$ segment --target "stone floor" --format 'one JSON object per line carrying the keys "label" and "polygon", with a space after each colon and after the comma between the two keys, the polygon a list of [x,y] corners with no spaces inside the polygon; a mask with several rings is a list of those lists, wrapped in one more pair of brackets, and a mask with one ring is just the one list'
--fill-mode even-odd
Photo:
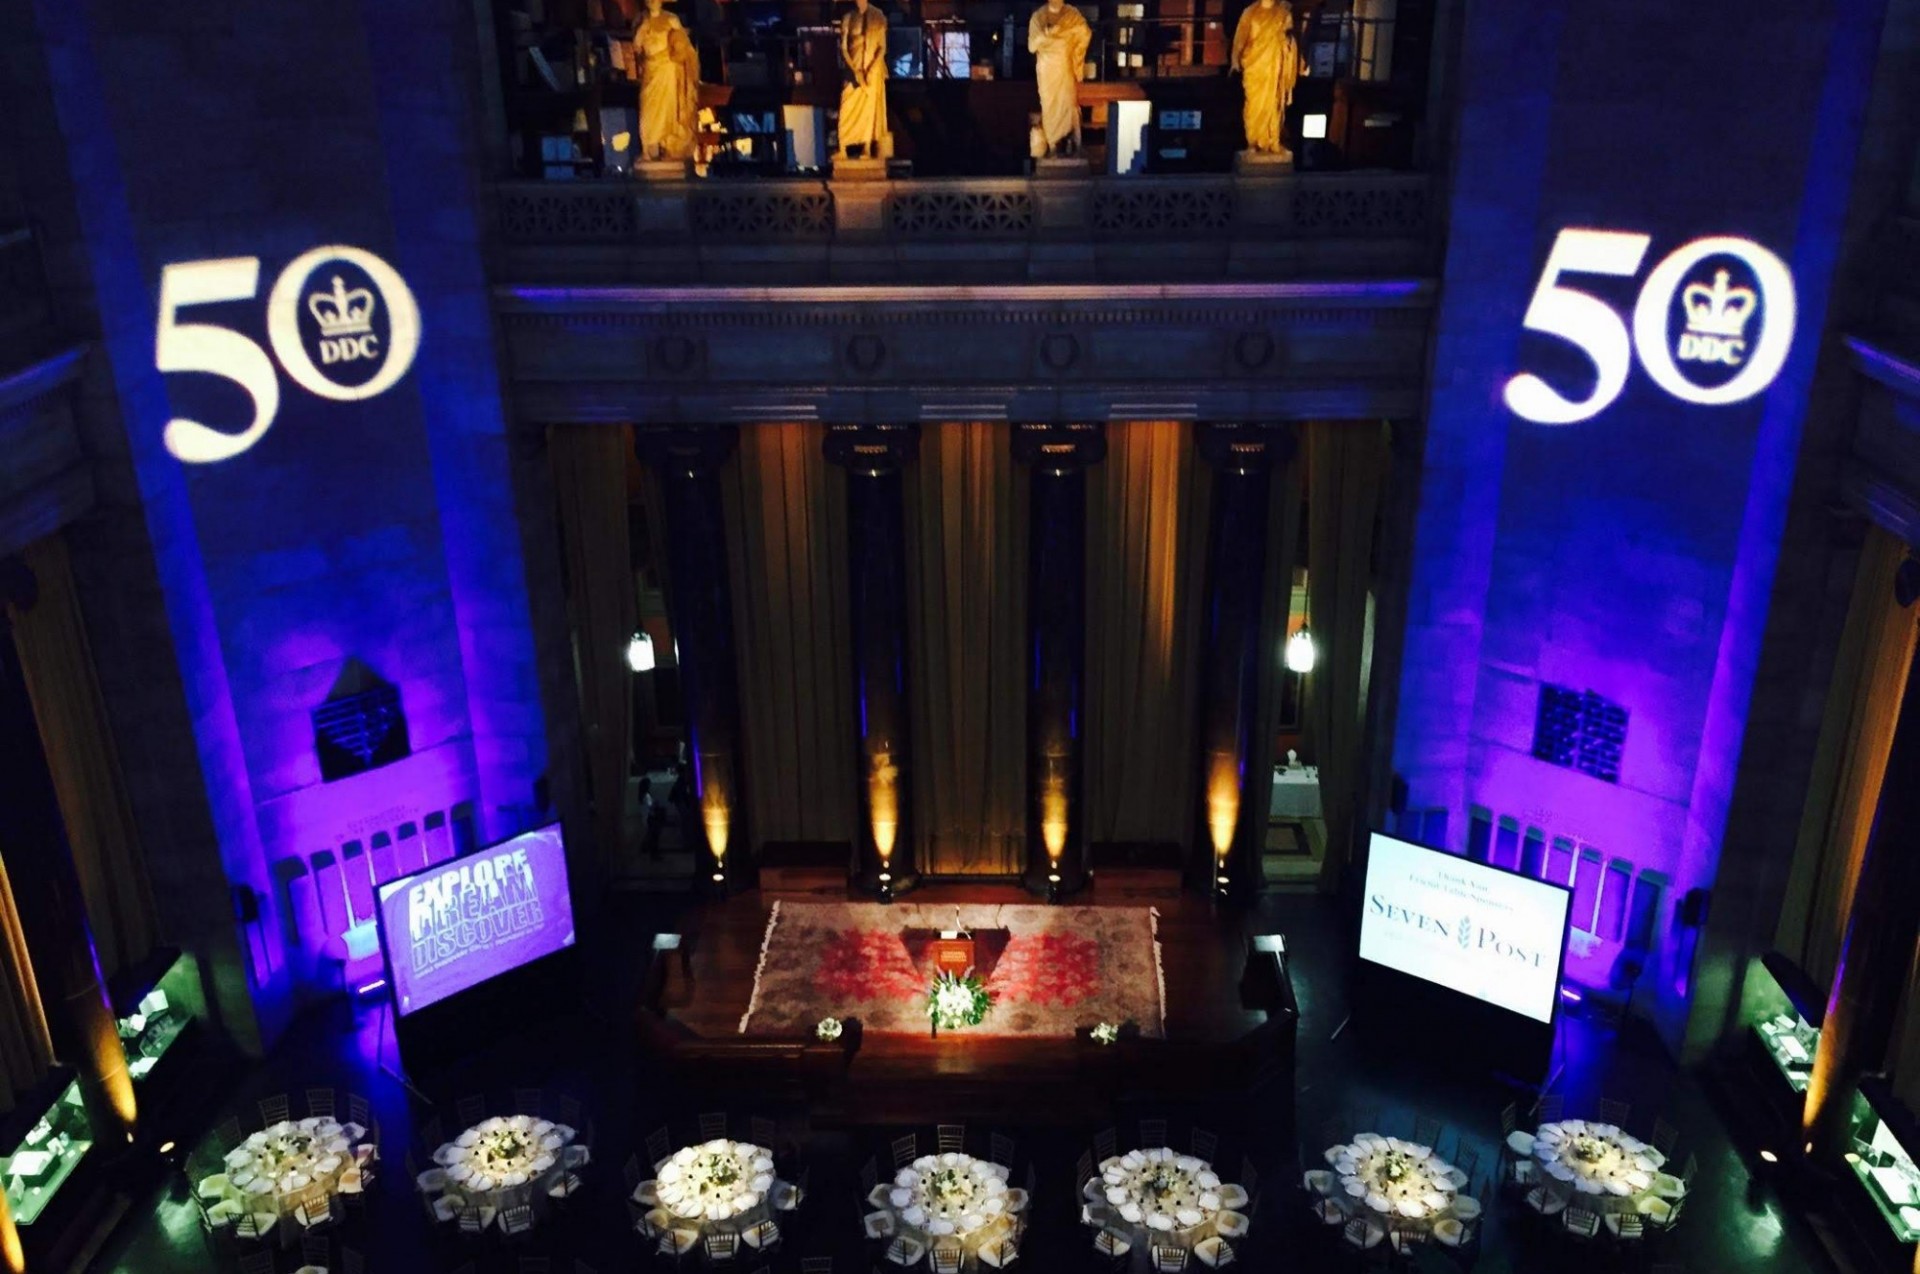
{"label": "stone floor", "polygon": [[[670,1122],[676,1142],[692,1138],[693,1110],[635,1058],[627,1025],[633,985],[650,933],[670,927],[680,900],[662,893],[612,894],[613,936],[591,965],[599,974],[559,1020],[524,1032],[509,1022],[446,1073],[411,1077],[451,1131],[454,1101],[465,1094],[537,1086],[580,1099],[596,1126],[592,1188],[521,1247],[467,1246],[428,1220],[408,1187],[404,1148],[433,1112],[381,1067],[382,1017],[338,1006],[309,1013],[269,1059],[207,1094],[194,1136],[227,1114],[246,1116],[261,1095],[331,1085],[368,1094],[383,1124],[390,1167],[364,1214],[339,1231],[337,1241],[360,1251],[375,1274],[423,1274],[474,1266],[478,1274],[517,1274],[521,1257],[549,1257],[554,1274],[651,1268],[626,1230],[619,1167],[647,1130]],[[1409,1128],[1415,1111],[1447,1122],[1446,1145],[1460,1135],[1492,1164],[1500,1109],[1511,1095],[1489,1076],[1446,1076],[1448,1040],[1413,1040],[1389,1056],[1339,1028],[1348,1016],[1342,973],[1351,944],[1332,899],[1279,893],[1262,901],[1260,923],[1288,934],[1300,1007],[1298,1124],[1310,1144],[1327,1116],[1376,1108],[1388,1129]],[[1657,1257],[1696,1274],[1745,1274],[1838,1269],[1810,1227],[1790,1215],[1732,1145],[1719,1117],[1692,1077],[1678,1074],[1656,1049],[1597,1027],[1573,1024],[1561,1088],[1573,1113],[1604,1093],[1633,1101],[1640,1123],[1663,1113],[1700,1159],[1698,1184],[1681,1226]],[[1265,1119],[1198,1093],[1188,1109],[1120,1112],[1122,1144],[1141,1115],[1170,1116],[1176,1141],[1196,1122],[1222,1134],[1221,1163],[1236,1165],[1250,1155],[1267,1184],[1242,1269],[1315,1271],[1340,1268],[1289,1189],[1297,1150],[1260,1135]],[[773,1269],[794,1270],[801,1255],[831,1255],[840,1274],[871,1269],[857,1229],[857,1164],[901,1129],[805,1132],[813,1201]],[[158,1192],[138,1199],[90,1268],[113,1274],[184,1274],[230,1266],[203,1245],[181,1174],[175,1172]],[[1068,1199],[1071,1165],[1093,1129],[1009,1129],[1040,1174],[1035,1218],[1022,1265],[1040,1273],[1094,1268]],[[1476,1270],[1488,1273],[1618,1268],[1604,1252],[1574,1253],[1503,1206],[1495,1208]],[[741,1092],[729,1112],[742,1127],[749,1112],[779,1117],[785,1129],[805,1130],[805,1111],[770,1109]],[[928,1093],[925,1138],[940,1113],[937,1093]],[[301,1264],[296,1252],[284,1252],[277,1268],[288,1272]],[[1435,1270],[1453,1269],[1434,1252],[1421,1258]]]}

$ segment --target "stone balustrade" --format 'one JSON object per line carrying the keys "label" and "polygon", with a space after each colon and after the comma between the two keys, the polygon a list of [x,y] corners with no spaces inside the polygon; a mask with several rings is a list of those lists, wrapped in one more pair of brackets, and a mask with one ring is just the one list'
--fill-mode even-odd
{"label": "stone balustrade", "polygon": [[1179,282],[1317,277],[1428,277],[1433,273],[1436,233],[1428,177],[1394,172],[1300,173],[1284,170],[1274,174],[1104,177],[1091,175],[862,181],[800,178],[752,180],[614,180],[500,183],[489,190],[495,282],[691,285],[950,282]]}

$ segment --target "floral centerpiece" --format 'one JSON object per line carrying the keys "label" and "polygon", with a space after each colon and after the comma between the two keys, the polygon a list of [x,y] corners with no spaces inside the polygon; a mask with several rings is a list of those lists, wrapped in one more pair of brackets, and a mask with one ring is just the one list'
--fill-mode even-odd
{"label": "floral centerpiece", "polygon": [[483,1134],[476,1145],[477,1157],[482,1165],[491,1172],[508,1171],[524,1168],[537,1143],[528,1132],[505,1127],[490,1133]]}
{"label": "floral centerpiece", "polygon": [[961,1216],[972,1209],[980,1185],[973,1172],[967,1168],[943,1167],[923,1176],[923,1191],[931,1212],[942,1217],[953,1218]]}
{"label": "floral centerpiece", "polygon": [[1602,1138],[1591,1135],[1580,1135],[1573,1139],[1571,1147],[1572,1153],[1584,1163],[1596,1163],[1606,1154],[1607,1144]]}
{"label": "floral centerpiece", "polygon": [[732,1194],[731,1187],[741,1179],[745,1169],[738,1156],[730,1150],[708,1151],[698,1155],[687,1175],[687,1179],[695,1191],[702,1196],[710,1194]]}
{"label": "floral centerpiece", "polygon": [[1413,1168],[1413,1159],[1399,1150],[1389,1150],[1380,1158],[1379,1173],[1386,1182],[1397,1183],[1403,1180]]}
{"label": "floral centerpiece", "polygon": [[934,978],[927,1000],[927,1014],[936,1028],[952,1029],[980,1025],[993,1004],[993,997],[976,974],[969,972],[964,977],[944,970]]}
{"label": "floral centerpiece", "polygon": [[816,1036],[823,1041],[829,1042],[839,1039],[843,1034],[845,1025],[839,1020],[831,1015],[820,1020],[815,1029]]}
{"label": "floral centerpiece", "polygon": [[304,1167],[314,1146],[314,1138],[306,1132],[294,1129],[267,1138],[266,1144],[253,1155],[252,1161],[258,1170],[276,1177],[286,1170]]}
{"label": "floral centerpiece", "polygon": [[1094,1042],[1104,1045],[1110,1045],[1117,1041],[1120,1029],[1118,1025],[1107,1021],[1098,1022],[1092,1029],[1091,1036]]}

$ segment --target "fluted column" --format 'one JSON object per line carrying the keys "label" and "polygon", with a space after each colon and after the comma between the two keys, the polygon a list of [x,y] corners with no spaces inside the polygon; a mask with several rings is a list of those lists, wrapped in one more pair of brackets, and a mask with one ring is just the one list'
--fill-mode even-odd
{"label": "fluted column", "polygon": [[907,613],[903,470],[918,455],[917,425],[831,426],[823,443],[828,460],[845,468],[847,479],[850,608],[856,736],[862,815],[856,873],[859,886],[887,900],[915,883],[912,852],[910,722],[907,695]]}
{"label": "fluted column", "polygon": [[706,855],[696,854],[696,884],[722,893],[742,879],[749,867],[730,849],[747,846],[739,746],[738,684],[723,506],[718,472],[737,444],[737,430],[732,425],[636,430],[636,449],[656,469],[665,502],[669,608],[687,713],[698,820],[697,838]]}
{"label": "fluted column", "polygon": [[1030,468],[1029,564],[1028,801],[1025,883],[1054,900],[1078,890],[1087,880],[1082,784],[1085,681],[1085,616],[1086,468],[1105,458],[1106,442],[1102,424],[1014,426],[1014,458]]}
{"label": "fluted column", "polygon": [[1259,860],[1268,814],[1248,794],[1265,788],[1248,782],[1260,704],[1262,660],[1277,660],[1277,650],[1262,650],[1261,634],[1266,585],[1269,507],[1273,467],[1287,463],[1295,448],[1290,434],[1276,429],[1237,425],[1202,425],[1197,433],[1197,450],[1213,469],[1208,552],[1204,589],[1199,740],[1201,744],[1197,850],[1206,855],[1206,878],[1215,897],[1245,902],[1258,892]]}
{"label": "fluted column", "polygon": [[[0,853],[6,854],[15,899],[56,1060],[74,1068],[97,1144],[109,1151],[132,1140],[137,1116],[135,1092],[98,962],[86,907],[16,649],[10,632],[0,639],[0,812]],[[24,565],[9,563],[7,601],[9,609],[31,609],[38,591]]]}
{"label": "fluted column", "polygon": [[[1920,773],[1920,673],[1911,663],[1869,838],[1864,850],[1803,1109],[1803,1139],[1818,1159],[1833,1165],[1847,1152],[1852,1110],[1860,1078],[1885,1064],[1920,929],[1920,854],[1913,851],[1920,838],[1920,787],[1910,777]],[[1896,576],[1896,594],[1902,606],[1910,606],[1920,588],[1920,564],[1909,558]]]}

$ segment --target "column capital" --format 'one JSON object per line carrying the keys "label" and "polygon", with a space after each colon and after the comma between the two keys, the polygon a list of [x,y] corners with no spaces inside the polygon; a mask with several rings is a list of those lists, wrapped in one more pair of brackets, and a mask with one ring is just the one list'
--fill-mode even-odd
{"label": "column capital", "polygon": [[1061,474],[1080,471],[1102,461],[1106,454],[1105,424],[1099,422],[1079,423],[1023,423],[1014,425],[1012,439],[1013,456],[1016,461],[1050,473]]}
{"label": "column capital", "polygon": [[715,471],[731,456],[738,442],[738,428],[730,423],[695,426],[637,426],[634,432],[635,448],[640,460],[692,473]]}
{"label": "column capital", "polygon": [[1239,473],[1261,472],[1289,463],[1298,451],[1297,433],[1289,423],[1202,423],[1197,427],[1196,448],[1199,455],[1216,469]]}
{"label": "column capital", "polygon": [[823,443],[823,454],[830,463],[870,476],[899,471],[909,465],[917,458],[920,430],[918,423],[829,425]]}

